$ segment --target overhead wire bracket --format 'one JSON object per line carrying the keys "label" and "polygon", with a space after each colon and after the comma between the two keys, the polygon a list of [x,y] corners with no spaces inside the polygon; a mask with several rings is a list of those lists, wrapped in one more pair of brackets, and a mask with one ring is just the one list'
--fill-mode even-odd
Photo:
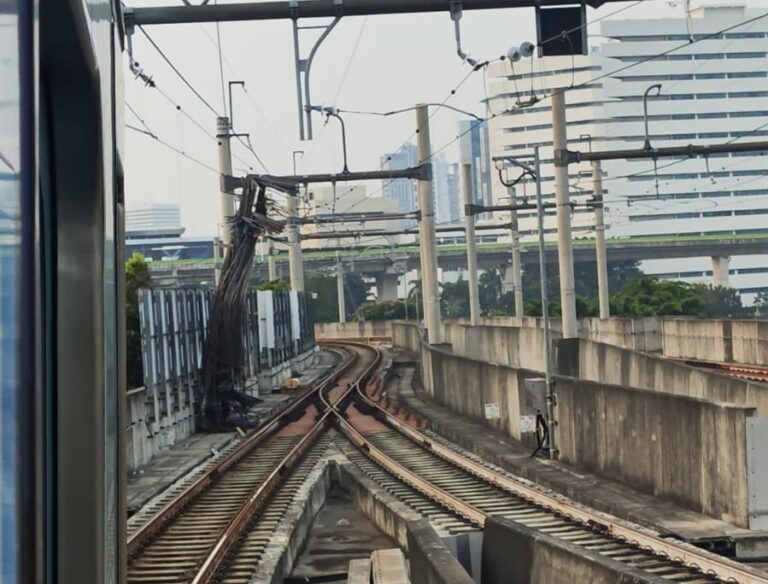
{"label": "overhead wire bracket", "polygon": [[463,4],[462,0],[451,0],[450,5],[450,16],[454,23],[455,39],[456,40],[457,54],[461,59],[473,67],[477,67],[477,61],[462,50],[461,41],[460,21],[463,13]]}
{"label": "overhead wire bracket", "polygon": [[[310,78],[311,66],[316,53],[322,43],[336,26],[343,16],[343,0],[334,0],[335,17],[329,24],[306,26],[299,26],[299,0],[290,0],[289,4],[293,30],[293,35],[295,70],[298,105],[300,137],[301,141],[313,139],[312,124],[312,106],[310,88]],[[300,32],[308,30],[319,30],[323,31],[315,42],[306,58],[301,57]]]}

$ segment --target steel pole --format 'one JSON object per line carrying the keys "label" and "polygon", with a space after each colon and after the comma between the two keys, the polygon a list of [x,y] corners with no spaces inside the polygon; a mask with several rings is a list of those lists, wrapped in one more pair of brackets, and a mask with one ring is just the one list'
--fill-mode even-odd
{"label": "steel pole", "polygon": [[[512,274],[515,314],[515,316],[519,318],[524,316],[524,305],[522,285],[522,268],[520,246],[519,235],[518,214],[515,208],[510,211],[510,231],[511,243],[512,265]],[[514,187],[510,187],[509,192],[511,205],[513,208],[516,204],[516,195]]]}
{"label": "steel pole", "polygon": [[278,279],[277,275],[276,262],[274,252],[274,243],[271,239],[267,239],[267,255],[268,277],[271,282]]}
{"label": "steel pole", "polygon": [[[129,8],[125,9],[125,21],[127,26],[234,21],[336,17],[342,14],[346,16],[356,16],[390,14],[407,14],[423,12],[444,12],[449,13],[453,5],[452,0],[346,0],[342,2],[335,0],[303,0],[299,2],[285,0],[281,1],[226,3],[219,4],[209,3],[197,5],[181,5]],[[463,11],[539,6],[537,0],[463,0],[461,5]],[[596,7],[603,3],[591,0],[588,4]]]}
{"label": "steel pole", "polygon": [[553,129],[553,146],[555,154],[555,180],[559,271],[563,334],[563,338],[576,338],[578,334],[576,313],[574,271],[571,225],[571,210],[569,196],[568,167],[567,160],[560,160],[557,154],[567,150],[567,135],[565,101],[565,94],[563,88],[553,89],[551,94]]}
{"label": "steel pole", "polygon": [[543,339],[545,362],[545,374],[547,409],[548,437],[548,448],[550,458],[554,459],[557,455],[555,431],[555,416],[554,411],[555,399],[552,375],[551,342],[548,302],[547,275],[544,234],[544,208],[542,196],[539,149],[537,145],[534,149],[534,172],[536,181],[538,240],[541,298],[543,326]]}
{"label": "steel pole", "polygon": [[337,252],[336,255],[337,262],[336,266],[337,278],[337,293],[339,317],[339,323],[346,323],[346,308],[344,290],[344,279],[343,266],[341,258],[341,252]]}
{"label": "steel pole", "polygon": [[606,249],[602,181],[602,173],[600,161],[595,160],[592,165],[593,179],[593,191],[595,206],[594,210],[595,224],[595,237],[599,308],[599,315],[602,320],[610,317],[608,273],[607,262],[607,254]]}
{"label": "steel pole", "polygon": [[[216,135],[218,147],[218,152],[219,170],[222,177],[228,176],[232,176],[232,163],[230,141],[230,122],[228,117],[217,117],[217,131]],[[231,242],[231,231],[229,223],[229,218],[235,214],[235,198],[233,194],[226,191],[223,187],[220,190],[220,216],[222,228],[221,238],[226,250]],[[222,186],[224,181],[220,180]]]}
{"label": "steel pole", "polygon": [[286,225],[286,229],[289,251],[289,265],[291,289],[295,291],[304,291],[304,281],[302,251],[301,249],[299,227],[297,223],[298,215],[298,202],[296,196],[290,195],[287,202],[288,220]]}
{"label": "steel pole", "polygon": [[214,285],[218,287],[221,277],[221,255],[222,243],[220,237],[215,237],[213,241],[214,272]]}
{"label": "steel pole", "polygon": [[469,294],[470,318],[470,324],[475,326],[480,324],[479,286],[478,277],[477,257],[475,233],[475,218],[474,214],[466,214],[466,206],[475,202],[472,193],[472,164],[462,164],[462,181],[463,199],[465,207],[464,225],[465,230]]}
{"label": "steel pole", "polygon": [[[431,178],[418,181],[418,190],[419,210],[421,211],[420,228],[423,304],[423,309],[428,336],[428,341],[433,344],[442,343],[442,335],[440,313],[440,303],[438,287],[437,256],[435,228],[435,218],[433,184]],[[431,158],[428,106],[419,104],[416,111],[418,139],[418,151],[420,163],[428,162]]]}

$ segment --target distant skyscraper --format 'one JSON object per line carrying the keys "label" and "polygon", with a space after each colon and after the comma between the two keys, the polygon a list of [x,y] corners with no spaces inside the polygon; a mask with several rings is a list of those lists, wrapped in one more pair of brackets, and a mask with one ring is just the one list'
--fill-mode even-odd
{"label": "distant skyscraper", "polygon": [[459,188],[458,171],[459,165],[454,163],[452,164],[447,162],[444,155],[440,153],[433,161],[433,170],[435,195],[436,215],[436,220],[438,224],[446,225],[459,222],[460,218],[459,207]]}
{"label": "distant skyscraper", "polygon": [[[416,210],[417,206],[417,181],[408,179],[396,179],[391,181],[387,180],[383,181],[382,190],[384,197],[397,201],[399,211],[404,213]],[[402,170],[418,164],[418,154],[417,147],[413,144],[408,143],[394,153],[386,154],[382,157],[381,167],[385,170]]]}
{"label": "distant skyscraper", "polygon": [[492,205],[492,169],[489,142],[488,125],[480,121],[470,120],[459,121],[461,164],[472,164],[472,175],[474,199],[477,204]]}

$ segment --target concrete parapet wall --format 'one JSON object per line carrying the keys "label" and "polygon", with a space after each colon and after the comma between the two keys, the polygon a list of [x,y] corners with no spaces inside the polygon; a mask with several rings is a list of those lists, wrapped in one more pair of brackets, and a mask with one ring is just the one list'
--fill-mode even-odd
{"label": "concrete parapet wall", "polygon": [[[405,348],[420,356],[420,373],[424,389],[439,403],[486,426],[503,432],[519,441],[534,443],[533,431],[525,431],[521,426],[521,416],[535,416],[536,409],[524,389],[525,378],[542,378],[540,372],[524,368],[488,362],[492,358],[511,360],[524,338],[530,343],[529,337],[538,337],[541,332],[535,329],[520,329],[500,327],[473,327],[452,324],[445,327],[449,335],[447,340],[456,341],[458,345],[456,353],[448,349],[449,342],[444,347],[431,345],[423,342],[422,331],[414,324],[399,322],[393,325],[393,346]],[[486,404],[498,410],[498,416],[487,417]],[[528,347],[533,361],[535,347]],[[470,352],[472,356],[461,355],[461,349]]]}
{"label": "concrete parapet wall", "polygon": [[519,367],[539,371],[544,371],[543,329],[528,327],[476,326],[448,323],[443,324],[445,342],[451,344],[454,353],[471,358],[512,367]]}
{"label": "concrete parapet wall", "polygon": [[529,528],[508,518],[492,517],[486,521],[483,540],[482,579],[483,584],[567,584],[580,583],[601,584],[662,584],[669,581],[658,578],[597,553]]}
{"label": "concrete parapet wall", "polygon": [[760,416],[768,417],[768,385],[735,378],[723,374],[695,368],[660,357],[602,343],[581,339],[557,340],[556,347],[557,374],[603,383],[650,389],[666,393],[754,407]]}
{"label": "concrete parapet wall", "polygon": [[732,321],[688,319],[682,318],[664,318],[663,323],[663,352],[664,356],[709,360],[707,361],[729,362],[733,360],[733,344],[731,335]]}
{"label": "concrete parapet wall", "polygon": [[768,321],[758,320],[706,320],[675,318],[664,318],[663,323],[663,354],[670,357],[697,359],[712,361],[768,366]]}
{"label": "concrete parapet wall", "polygon": [[393,346],[404,348],[419,355],[421,351],[422,335],[421,328],[414,323],[410,323],[406,321],[396,321],[392,323],[392,339]]}
{"label": "concrete parapet wall", "polygon": [[736,363],[760,365],[768,366],[768,321],[746,320],[732,322],[733,359]]}
{"label": "concrete parapet wall", "polygon": [[[480,422],[488,427],[501,431],[517,440],[527,442],[535,441],[532,432],[524,432],[521,426],[521,416],[533,416],[537,412],[526,405],[524,382],[525,378],[540,378],[541,374],[535,371],[488,363],[481,360],[452,354],[440,348],[424,344],[422,352],[422,378],[426,390],[433,396],[436,401],[461,414]],[[498,417],[486,418],[486,405],[492,404],[498,408]]]}
{"label": "concrete parapet wall", "polygon": [[407,523],[408,556],[412,581],[419,584],[473,584],[473,580],[435,531],[426,519]]}
{"label": "concrete parapet wall", "polygon": [[315,334],[316,338],[358,338],[381,337],[392,337],[392,323],[396,321],[387,320],[385,321],[354,321],[343,323],[315,323]]}
{"label": "concrete parapet wall", "polygon": [[[580,337],[646,352],[662,352],[662,319],[658,317],[650,317],[633,319],[612,317],[608,319],[590,318],[579,319],[578,326]],[[541,329],[544,321],[539,317],[484,317],[481,325],[495,327],[505,327],[532,328]],[[560,338],[562,329],[561,321],[557,318],[552,318],[549,323],[553,338]],[[455,324],[469,324],[468,319],[456,319]]]}
{"label": "concrete parapet wall", "polygon": [[747,478],[747,418],[755,415],[755,408],[714,402],[656,391],[556,377],[558,436],[560,460],[632,485],[638,490],[670,499],[681,505],[743,527],[749,527],[749,508]]}

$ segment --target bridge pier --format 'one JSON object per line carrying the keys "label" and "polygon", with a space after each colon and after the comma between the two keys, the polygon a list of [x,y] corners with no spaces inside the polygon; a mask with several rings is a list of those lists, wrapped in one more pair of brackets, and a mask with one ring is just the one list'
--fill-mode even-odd
{"label": "bridge pier", "polygon": [[381,273],[376,276],[376,285],[377,297],[379,301],[396,301],[398,298],[398,285],[399,275],[395,273]]}
{"label": "bridge pier", "polygon": [[711,257],[713,269],[713,285],[717,287],[729,287],[729,278],[730,256],[713,256]]}

